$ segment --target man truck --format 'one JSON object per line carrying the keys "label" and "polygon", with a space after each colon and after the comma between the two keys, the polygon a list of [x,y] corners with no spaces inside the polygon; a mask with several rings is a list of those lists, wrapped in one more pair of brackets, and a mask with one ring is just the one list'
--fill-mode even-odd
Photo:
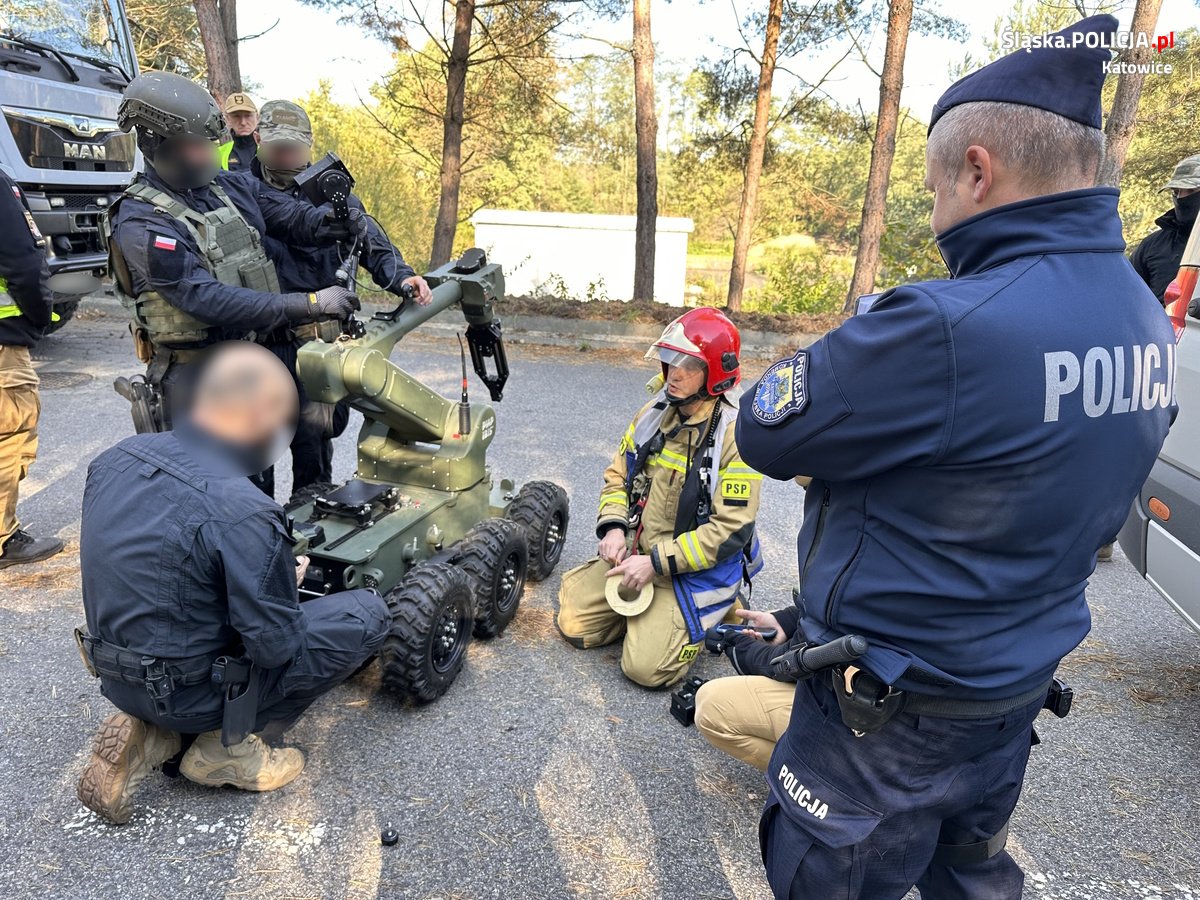
{"label": "man truck", "polygon": [[23,190],[45,241],[58,320],[50,327],[61,327],[74,313],[83,295],[96,288],[107,267],[107,256],[101,245],[100,216],[134,176],[137,154],[134,137],[117,129],[116,116],[123,89],[137,73],[137,60],[123,0],[0,0],[0,166]]}

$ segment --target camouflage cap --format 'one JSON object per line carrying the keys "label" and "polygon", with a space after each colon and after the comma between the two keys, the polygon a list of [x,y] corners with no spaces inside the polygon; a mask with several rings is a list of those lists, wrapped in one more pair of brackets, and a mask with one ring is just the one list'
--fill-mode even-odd
{"label": "camouflage cap", "polygon": [[270,143],[280,141],[299,142],[311,147],[313,143],[312,129],[309,118],[303,109],[295,103],[276,100],[264,104],[260,111],[259,131],[260,143]]}
{"label": "camouflage cap", "polygon": [[1186,158],[1177,164],[1170,180],[1162,190],[1181,188],[1186,189],[1200,188],[1200,153]]}
{"label": "camouflage cap", "polygon": [[249,95],[243,92],[235,92],[229,94],[225,100],[224,111],[226,115],[236,112],[243,112],[256,113],[258,110]]}

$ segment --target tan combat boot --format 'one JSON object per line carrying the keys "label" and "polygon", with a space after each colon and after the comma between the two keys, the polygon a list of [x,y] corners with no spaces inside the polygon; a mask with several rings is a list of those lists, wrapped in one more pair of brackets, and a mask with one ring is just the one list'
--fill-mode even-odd
{"label": "tan combat boot", "polygon": [[136,788],[145,777],[179,752],[182,743],[179,735],[120,712],[109,716],[100,727],[94,739],[92,755],[81,776],[77,791],[80,801],[88,808],[115,824],[125,824],[132,815],[131,799]]}
{"label": "tan combat boot", "polygon": [[251,735],[238,744],[228,747],[222,746],[220,730],[201,734],[184,755],[180,767],[180,773],[190,780],[199,784],[216,787],[227,785],[247,791],[271,791],[290,783],[303,771],[305,761],[300,751],[293,748],[271,748],[256,735]]}

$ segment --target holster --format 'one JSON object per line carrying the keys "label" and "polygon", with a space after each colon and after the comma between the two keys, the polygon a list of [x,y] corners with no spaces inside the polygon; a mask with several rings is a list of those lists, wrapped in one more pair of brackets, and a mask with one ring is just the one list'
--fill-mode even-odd
{"label": "holster", "polygon": [[831,681],[844,724],[858,736],[877,732],[905,707],[906,694],[882,682],[854,665],[834,667],[831,674]]}
{"label": "holster", "polygon": [[248,658],[240,657],[220,656],[212,663],[211,678],[214,685],[219,687],[223,695],[222,744],[227,747],[243,742],[253,731],[258,713],[260,682],[256,668]]}

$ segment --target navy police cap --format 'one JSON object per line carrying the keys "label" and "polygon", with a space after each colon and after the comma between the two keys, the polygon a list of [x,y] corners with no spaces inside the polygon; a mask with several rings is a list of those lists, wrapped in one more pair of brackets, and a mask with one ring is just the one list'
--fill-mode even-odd
{"label": "navy police cap", "polygon": [[958,80],[934,104],[929,131],[949,109],[964,103],[983,101],[1015,103],[1047,110],[1074,121],[1099,129],[1102,124],[1101,91],[1105,76],[1104,64],[1112,58],[1110,48],[1119,22],[1114,16],[1103,14],[1089,17],[1045,38],[1041,44],[1028,49],[1020,49]]}

